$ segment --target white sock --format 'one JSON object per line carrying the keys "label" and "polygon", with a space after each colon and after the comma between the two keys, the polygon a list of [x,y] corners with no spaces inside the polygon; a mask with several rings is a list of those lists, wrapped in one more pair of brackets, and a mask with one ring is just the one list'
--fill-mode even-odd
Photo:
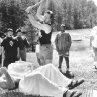
{"label": "white sock", "polygon": [[97,61],[96,63],[95,61],[93,65],[97,67]]}

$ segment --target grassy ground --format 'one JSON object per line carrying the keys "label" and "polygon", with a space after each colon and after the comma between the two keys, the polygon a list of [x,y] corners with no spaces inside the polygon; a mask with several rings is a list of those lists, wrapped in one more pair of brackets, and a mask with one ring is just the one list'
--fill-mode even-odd
{"label": "grassy ground", "polygon": [[[75,79],[84,78],[85,78],[86,82],[85,80],[85,83],[75,89],[79,89],[83,91],[83,96],[81,97],[96,97],[94,96],[89,95],[91,94],[91,92],[93,93],[92,89],[95,90],[93,89],[97,90],[97,71],[95,71],[95,69],[93,67],[93,53],[91,48],[90,50],[89,43],[89,35],[91,30],[90,29],[87,29],[83,30],[70,30],[68,31],[70,34],[72,38],[72,45],[70,51],[70,70],[74,73],[75,77]],[[28,52],[27,55],[27,61],[32,62],[35,67],[39,66],[38,65],[37,61],[36,54],[31,52]],[[54,43],[55,37],[57,33],[54,33],[52,39],[53,44],[54,46],[53,59],[53,63],[57,68],[58,66],[58,53],[56,51]],[[64,59],[62,66],[62,70],[65,71],[65,66],[66,68],[65,61]],[[86,90],[88,89],[89,91]]]}
{"label": "grassy ground", "polygon": [[[91,29],[86,29],[84,30],[70,30],[68,31],[70,34],[72,38],[72,44],[70,52],[70,69],[75,75],[75,79],[80,78],[85,78],[86,82],[82,85],[79,87],[77,88],[81,88],[85,87],[89,89],[97,89],[97,70],[96,72],[93,66],[93,52],[91,48],[90,50],[89,43],[89,36]],[[33,65],[34,63],[37,68],[38,65],[35,53],[28,53],[27,56],[27,60],[31,62],[33,62]],[[55,49],[55,45],[54,47],[53,59],[53,63],[57,68],[58,66],[58,54]],[[65,66],[66,68],[65,61],[64,59],[62,66],[62,70],[65,71]],[[52,39],[53,44],[54,44],[54,40],[56,35],[56,33],[54,33]]]}

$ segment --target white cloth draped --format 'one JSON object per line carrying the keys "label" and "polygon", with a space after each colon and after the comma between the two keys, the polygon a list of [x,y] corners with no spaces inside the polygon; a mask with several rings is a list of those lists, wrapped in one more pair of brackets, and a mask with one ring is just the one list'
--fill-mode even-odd
{"label": "white cloth draped", "polygon": [[[31,70],[33,66],[32,65],[30,69],[26,69],[30,67],[28,64],[29,63],[24,62],[26,63],[21,64],[23,63],[19,63],[15,65],[15,63],[11,64],[8,69],[12,71],[9,71],[10,74],[14,77],[14,76],[21,79],[19,85],[19,90],[24,93],[27,94],[33,95],[48,96],[59,97],[63,97],[63,93],[67,91],[66,87],[71,81],[72,80],[67,78],[63,75],[62,75],[60,71],[52,64],[48,64],[44,66],[42,66],[34,70]],[[19,73],[19,78],[18,76]],[[24,68],[25,67],[27,68]],[[18,69],[15,69],[16,68]]]}
{"label": "white cloth draped", "polygon": [[95,28],[94,26],[91,32],[90,35],[91,36],[93,37],[92,46],[96,48],[97,48],[97,26],[95,26]]}

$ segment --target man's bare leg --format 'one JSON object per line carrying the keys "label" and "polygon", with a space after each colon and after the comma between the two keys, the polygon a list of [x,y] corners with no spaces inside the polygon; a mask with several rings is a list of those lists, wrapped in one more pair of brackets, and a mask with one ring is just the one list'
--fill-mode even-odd
{"label": "man's bare leg", "polygon": [[5,67],[1,67],[0,70],[0,74],[4,74],[5,75],[3,80],[1,81],[0,82],[0,87],[4,89],[11,89],[15,87],[15,84],[8,72],[6,68]]}

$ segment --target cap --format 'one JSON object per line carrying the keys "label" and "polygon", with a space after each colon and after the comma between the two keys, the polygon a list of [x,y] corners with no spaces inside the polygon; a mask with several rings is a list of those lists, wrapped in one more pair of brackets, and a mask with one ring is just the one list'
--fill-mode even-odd
{"label": "cap", "polygon": [[66,25],[65,24],[61,24],[62,27],[66,27]]}
{"label": "cap", "polygon": [[21,29],[17,29],[16,32],[16,33],[21,32]]}
{"label": "cap", "polygon": [[14,32],[13,31],[13,29],[9,28],[8,27],[7,32],[10,31]]}

